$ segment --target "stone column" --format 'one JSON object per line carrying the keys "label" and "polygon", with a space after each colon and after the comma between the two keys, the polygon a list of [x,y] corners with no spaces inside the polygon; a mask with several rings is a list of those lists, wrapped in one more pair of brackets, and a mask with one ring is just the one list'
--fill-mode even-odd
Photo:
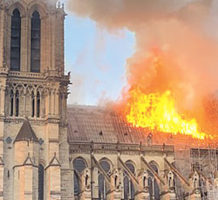
{"label": "stone column", "polygon": [[0,200],[3,200],[3,188],[4,180],[3,182],[4,178],[4,164],[2,158],[0,158]]}
{"label": "stone column", "polygon": [[25,200],[33,200],[33,190],[32,192],[33,188],[33,167],[31,166],[25,166],[24,169],[24,184],[25,182],[24,189],[24,196]]}
{"label": "stone column", "polygon": [[16,112],[16,90],[14,88],[13,93],[13,116],[15,116]]}
{"label": "stone column", "polygon": [[111,177],[111,186],[112,190],[110,194],[107,195],[107,199],[120,200],[121,198],[121,172],[119,169],[114,169],[113,173]]}
{"label": "stone column", "polygon": [[92,172],[92,196],[93,194],[92,198],[96,199],[94,198],[98,199],[98,168],[97,167],[93,167],[91,174]]}
{"label": "stone column", "polygon": [[136,200],[149,200],[150,198],[149,199],[148,184],[148,174],[146,170],[143,170],[139,173],[138,178],[139,185],[140,187],[138,188],[138,192],[135,197]]}
{"label": "stone column", "polygon": [[20,16],[22,17],[21,20],[21,71],[28,71],[27,63],[28,57],[28,38],[27,40],[28,36],[28,22],[29,18],[26,16]]}
{"label": "stone column", "polygon": [[50,166],[47,170],[49,175],[50,182],[50,186],[49,187],[50,191],[49,198],[47,199],[54,200],[60,200],[61,198],[61,179],[60,166]]}
{"label": "stone column", "polygon": [[81,192],[80,200],[89,200],[93,199],[91,197],[91,174],[89,169],[87,167],[83,172],[82,176],[81,177],[81,188],[82,194]]}

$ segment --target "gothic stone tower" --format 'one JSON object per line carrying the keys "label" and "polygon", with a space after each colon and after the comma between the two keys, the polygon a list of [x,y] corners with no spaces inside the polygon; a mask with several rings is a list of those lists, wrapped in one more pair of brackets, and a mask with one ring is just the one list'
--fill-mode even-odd
{"label": "gothic stone tower", "polygon": [[71,172],[69,168],[69,154],[67,138],[67,134],[66,103],[68,94],[67,89],[69,82],[69,75],[64,75],[64,23],[65,13],[63,7],[55,0],[0,0],[0,199],[9,200],[33,200],[62,199],[60,200],[72,199],[70,188],[71,178]]}

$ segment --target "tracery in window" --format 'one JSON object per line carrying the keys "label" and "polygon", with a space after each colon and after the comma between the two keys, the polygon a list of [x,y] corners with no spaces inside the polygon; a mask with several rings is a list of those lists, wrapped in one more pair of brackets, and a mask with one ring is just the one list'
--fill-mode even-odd
{"label": "tracery in window", "polygon": [[[148,181],[149,195],[151,200],[154,199],[156,200],[160,200],[160,191],[159,186],[153,174],[149,171],[148,172],[148,177],[149,175]],[[156,165],[155,164],[151,162],[150,165],[153,170],[158,174],[158,169]]]}
{"label": "tracery in window", "polygon": [[[104,175],[99,171],[98,180],[99,191],[98,192],[99,200],[106,200],[106,195],[109,188],[108,187],[107,183],[106,183]],[[108,161],[107,160],[103,160],[99,162],[101,163],[100,164],[102,168],[105,172],[108,176],[109,175],[111,171],[111,167]]]}
{"label": "tracery in window", "polygon": [[[128,175],[128,174],[125,170],[124,172],[124,176],[123,174],[124,178],[124,199],[126,199],[133,200],[135,195],[135,191],[134,186],[129,176]],[[129,170],[134,174],[135,174],[135,168],[133,164],[129,161],[128,161],[125,163]]]}
{"label": "tracery in window", "polygon": [[73,161],[74,175],[74,195],[75,197],[79,197],[79,195],[81,191],[81,185],[80,176],[81,174],[87,166],[86,161],[82,158],[77,158]]}

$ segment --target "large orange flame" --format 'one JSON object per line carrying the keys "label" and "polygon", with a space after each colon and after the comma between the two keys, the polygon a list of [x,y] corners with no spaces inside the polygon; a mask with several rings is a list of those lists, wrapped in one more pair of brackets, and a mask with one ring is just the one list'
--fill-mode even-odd
{"label": "large orange flame", "polygon": [[136,127],[149,128],[149,129],[167,133],[188,135],[201,140],[205,139],[210,137],[210,136],[200,131],[196,120],[194,119],[185,120],[183,116],[179,114],[176,109],[175,102],[172,95],[170,91],[168,90],[161,94],[157,92],[158,93],[153,93],[147,94],[143,93],[140,89],[136,88],[129,91],[129,97],[126,109],[126,120],[134,126]]}

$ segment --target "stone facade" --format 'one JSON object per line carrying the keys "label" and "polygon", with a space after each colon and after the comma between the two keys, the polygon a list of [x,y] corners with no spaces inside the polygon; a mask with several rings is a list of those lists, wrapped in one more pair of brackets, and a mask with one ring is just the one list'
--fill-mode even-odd
{"label": "stone facade", "polygon": [[[66,189],[62,188],[70,183],[71,177],[66,175],[69,170],[69,156],[66,156],[68,150],[67,135],[66,104],[68,93],[69,75],[64,75],[64,23],[65,13],[62,6],[54,0],[0,0],[0,141],[0,158],[2,162],[0,168],[0,199],[11,200],[35,199],[40,199],[39,195],[43,195],[45,199],[72,199],[72,194]],[[39,32],[32,27],[31,21],[34,17],[34,11],[37,15],[40,26]],[[39,70],[36,74],[31,67],[34,59],[40,61]],[[39,58],[34,53],[34,38],[41,42],[38,46]],[[13,63],[16,63],[16,59],[20,61],[18,65],[20,70],[11,70]],[[31,128],[21,129],[27,122]],[[40,181],[43,183],[43,187],[38,186]],[[39,165],[43,168],[39,174]],[[22,132],[18,139],[19,130]],[[18,52],[19,58],[14,56]],[[30,134],[32,128],[33,135]],[[20,21],[20,30],[18,25]]]}
{"label": "stone facade", "polygon": [[[171,200],[182,199],[191,200],[205,199],[201,194],[208,194],[207,199],[216,199],[218,178],[217,173],[213,180],[209,179],[198,169],[191,170],[191,156],[183,150],[187,159],[175,152],[174,146],[165,145],[162,140],[154,145],[152,138],[152,133],[129,126],[122,118],[110,110],[96,107],[82,106],[67,107],[69,76],[64,74],[64,21],[65,15],[64,6],[55,0],[0,0],[0,200],[122,200]],[[184,177],[180,172],[184,172]],[[209,187],[211,192],[207,192]]]}

